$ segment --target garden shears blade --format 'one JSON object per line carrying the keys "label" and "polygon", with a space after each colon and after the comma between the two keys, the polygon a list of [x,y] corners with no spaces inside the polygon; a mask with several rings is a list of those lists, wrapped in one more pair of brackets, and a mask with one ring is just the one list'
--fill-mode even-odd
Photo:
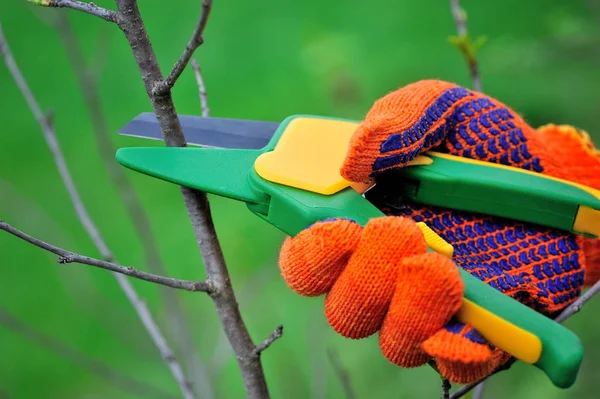
{"label": "garden shears blade", "polygon": [[[386,216],[363,196],[365,187],[345,181],[339,173],[350,138],[357,126],[357,122],[333,118],[298,115],[287,118],[279,124],[269,143],[261,149],[143,147],[118,149],[116,156],[118,162],[135,171],[173,183],[245,202],[250,211],[292,237],[314,223],[331,218],[349,218],[364,226],[370,219]],[[461,321],[474,327],[492,344],[518,358],[543,370],[557,387],[568,387],[575,381],[583,356],[583,347],[578,337],[564,326],[520,303],[459,268],[465,289],[462,306],[456,316]],[[454,248],[421,222],[420,227],[429,249],[451,257]],[[426,154],[404,170],[428,168],[436,164],[436,154]],[[456,189],[447,184],[441,184],[445,191],[443,199],[451,198]],[[459,163],[466,173],[472,167],[485,167],[480,164]],[[496,179],[501,181],[505,168],[487,168],[500,171]],[[436,182],[434,178],[429,186],[434,190]],[[476,205],[476,201],[469,201],[468,206]],[[418,189],[414,197],[419,198]]]}
{"label": "garden shears blade", "polygon": [[[189,116],[181,115],[179,119],[187,142],[191,145],[197,145],[205,147],[251,149],[260,149],[266,146],[277,129],[280,123],[223,118]],[[160,127],[154,113],[142,113],[119,130],[119,134],[136,137],[158,140],[162,140]]]}

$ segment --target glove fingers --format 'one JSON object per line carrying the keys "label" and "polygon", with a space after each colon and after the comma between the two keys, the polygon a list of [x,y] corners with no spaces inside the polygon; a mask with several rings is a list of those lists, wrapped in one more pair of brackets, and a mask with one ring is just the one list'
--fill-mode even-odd
{"label": "glove fingers", "polygon": [[334,284],[325,301],[325,314],[332,328],[343,336],[357,339],[367,337],[379,330],[384,317],[392,298],[396,281],[397,268],[403,257],[425,252],[427,248],[422,233],[412,220],[399,217],[384,217],[371,220],[364,229],[359,243],[347,266]]}
{"label": "glove fingers", "polygon": [[286,239],[281,249],[279,262],[282,275],[288,286],[297,293],[306,296],[316,296],[321,295],[329,291],[347,263],[350,256],[358,244],[362,229],[358,224],[348,220],[339,219],[331,221],[320,222],[302,231],[295,237]]}
{"label": "glove fingers", "polygon": [[493,351],[477,331],[461,323],[452,322],[423,343],[423,349],[435,359],[437,367],[441,375],[453,382],[464,384],[476,381],[490,374],[500,363],[502,351],[497,350]]}
{"label": "glove fingers", "polygon": [[380,347],[384,355],[392,362],[403,367],[415,367],[425,364],[430,357],[422,349],[423,342],[443,327],[459,309],[462,303],[464,287],[457,268],[449,258],[435,253],[427,253],[403,259],[399,267],[396,288],[391,304],[384,321],[379,337]]}

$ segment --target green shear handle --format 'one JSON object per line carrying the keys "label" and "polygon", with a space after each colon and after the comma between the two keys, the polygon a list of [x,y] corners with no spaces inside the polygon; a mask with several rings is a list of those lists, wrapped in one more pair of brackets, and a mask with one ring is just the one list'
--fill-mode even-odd
{"label": "green shear handle", "polygon": [[537,224],[578,234],[594,237],[600,236],[600,191],[572,182],[512,167],[434,152],[429,152],[424,155],[432,161],[428,164],[418,167],[408,167],[394,171],[395,181],[399,181],[401,195],[412,202],[495,216]]}

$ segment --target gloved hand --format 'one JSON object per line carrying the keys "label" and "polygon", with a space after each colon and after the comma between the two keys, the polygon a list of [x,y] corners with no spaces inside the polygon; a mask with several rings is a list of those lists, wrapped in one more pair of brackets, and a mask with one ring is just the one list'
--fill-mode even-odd
{"label": "gloved hand", "polygon": [[[508,220],[407,203],[405,209],[382,209],[388,216],[372,220],[363,228],[352,221],[338,219],[317,223],[284,242],[280,255],[280,267],[285,281],[297,293],[307,296],[325,295],[325,314],[331,326],[343,336],[357,339],[367,337],[379,331],[380,349],[389,360],[402,367],[417,367],[433,357],[441,374],[453,382],[468,383],[484,377],[509,358],[507,354],[487,343],[476,330],[451,318],[460,307],[464,288],[456,266],[461,267],[493,287],[546,315],[553,316],[578,297],[585,283],[594,283],[600,276],[600,247],[598,241],[555,230]],[[496,100],[446,82],[430,80],[414,83],[389,94],[375,103],[353,136],[341,173],[344,178],[353,182],[366,182],[391,169],[402,167],[419,154],[432,149],[460,156],[509,165],[561,178],[600,189],[600,157],[586,134],[570,126],[549,125],[534,129],[512,110]],[[427,253],[424,239],[415,222],[423,221],[456,249],[452,261],[436,253]]]}

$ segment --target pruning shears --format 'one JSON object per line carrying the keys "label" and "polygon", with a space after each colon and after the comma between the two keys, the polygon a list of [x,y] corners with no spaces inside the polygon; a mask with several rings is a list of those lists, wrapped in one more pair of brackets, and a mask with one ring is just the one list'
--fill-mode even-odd
{"label": "pruning shears", "polygon": [[[179,117],[188,143],[204,147],[136,147],[118,149],[116,156],[118,162],[133,170],[170,182],[244,202],[252,212],[292,237],[317,221],[338,217],[350,218],[363,225],[373,218],[385,215],[364,197],[371,184],[353,184],[343,179],[339,173],[350,138],[358,125],[356,121],[308,115],[293,115],[280,123],[186,116]],[[600,192],[588,187],[515,168],[467,159],[434,152],[419,156],[406,167],[397,170],[399,185],[403,198],[416,203],[496,216],[532,223],[594,237],[600,236]],[[567,328],[505,295],[459,268],[465,287],[463,304],[457,315],[458,319],[474,327],[491,343],[519,359],[542,369],[556,386],[566,388],[574,384],[583,356],[583,347],[578,337]],[[161,139],[160,130],[154,115],[145,113],[138,116],[121,130],[121,134],[148,138]],[[419,223],[430,250],[452,257],[453,248],[424,224]]]}

